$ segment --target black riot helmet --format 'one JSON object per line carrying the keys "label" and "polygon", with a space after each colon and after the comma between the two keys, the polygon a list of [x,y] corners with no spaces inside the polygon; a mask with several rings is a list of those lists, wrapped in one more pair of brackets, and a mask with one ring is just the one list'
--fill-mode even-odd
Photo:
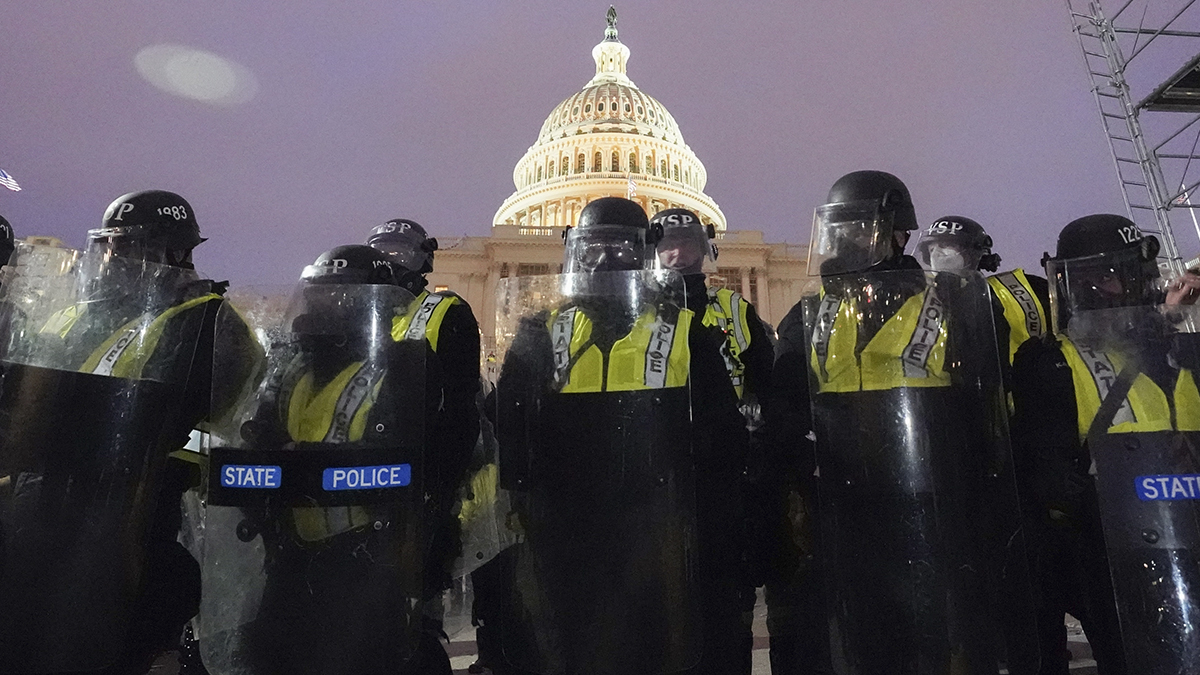
{"label": "black riot helmet", "polygon": [[0,216],[0,266],[6,265],[10,259],[15,249],[15,239],[13,230],[11,224],[2,216]]}
{"label": "black riot helmet", "polygon": [[388,254],[393,262],[404,269],[422,275],[433,271],[433,255],[438,249],[438,239],[429,237],[425,229],[413,220],[399,218],[390,220],[372,229],[367,241],[368,245]]}
{"label": "black riot helmet", "polygon": [[368,245],[351,244],[336,247],[320,255],[313,264],[306,267],[300,279],[309,284],[372,284],[397,285],[394,264],[387,254]]}
{"label": "black riot helmet", "polygon": [[928,269],[940,272],[944,271],[961,273],[978,270],[995,271],[999,268],[1000,256],[992,252],[993,241],[978,222],[962,216],[947,216],[937,220],[922,230],[916,249],[918,261]]}
{"label": "black riot helmet", "polygon": [[700,274],[705,257],[715,261],[717,254],[716,247],[709,241],[715,237],[715,228],[712,224],[704,225],[695,213],[686,209],[674,208],[658,212],[650,221],[650,226],[662,234],[656,246],[656,263],[659,268],[677,271],[683,274]]}
{"label": "black riot helmet", "polygon": [[136,259],[189,269],[193,268],[191,257],[192,249],[203,242],[193,209],[185,199],[176,193],[160,190],[148,190],[126,194],[116,199],[106,209],[101,228],[88,231],[88,252],[102,251],[116,257]]}
{"label": "black riot helmet", "polygon": [[1112,214],[1095,214],[1076,219],[1064,227],[1058,238],[1055,256],[1044,254],[1043,265],[1050,283],[1051,304],[1056,332],[1065,331],[1072,317],[1082,311],[1156,305],[1163,300],[1156,257],[1160,249],[1157,237],[1143,235],[1135,223],[1123,216]]}
{"label": "black riot helmet", "polygon": [[564,295],[578,299],[620,299],[623,303],[631,305],[640,301],[630,295],[636,291],[637,284],[628,273],[653,267],[651,260],[654,244],[659,238],[651,233],[660,231],[651,227],[643,208],[634,201],[618,197],[603,197],[590,202],[580,212],[576,227],[564,231],[565,247],[562,286]]}
{"label": "black riot helmet", "polygon": [[424,276],[433,270],[433,257],[438,248],[438,240],[428,236],[424,228],[413,220],[405,219],[392,219],[372,229],[367,241],[369,246],[385,253],[394,265],[396,283],[415,295],[421,293],[428,283]]}
{"label": "black riot helmet", "polygon": [[856,171],[840,177],[831,188],[826,203],[815,210],[808,267],[810,275],[832,275],[863,271],[903,254],[894,243],[893,233],[915,230],[918,226],[910,194],[905,184],[892,174],[880,171]]}

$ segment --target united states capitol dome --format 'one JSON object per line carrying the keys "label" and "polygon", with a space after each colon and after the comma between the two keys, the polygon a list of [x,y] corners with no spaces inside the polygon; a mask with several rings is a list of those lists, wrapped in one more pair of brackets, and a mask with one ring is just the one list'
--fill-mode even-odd
{"label": "united states capitol dome", "polygon": [[610,9],[604,39],[591,50],[596,66],[595,77],[553,109],[542,126],[536,141],[514,167],[515,192],[500,206],[493,223],[519,225],[531,234],[572,225],[579,210],[590,201],[603,196],[624,196],[639,202],[650,215],[669,208],[687,208],[697,213],[702,221],[724,231],[726,220],[717,204],[703,192],[708,177],[703,164],[687,145],[673,116],[659,101],[642,91],[626,74],[631,50],[617,39],[616,10]]}
{"label": "united states capitol dome", "polygon": [[673,143],[684,144],[678,125],[668,111],[657,100],[640,90],[622,71],[616,74],[600,73],[579,92],[571,96],[556,107],[543,124],[537,143],[542,144],[556,138],[564,138],[571,135],[605,131],[648,135]]}

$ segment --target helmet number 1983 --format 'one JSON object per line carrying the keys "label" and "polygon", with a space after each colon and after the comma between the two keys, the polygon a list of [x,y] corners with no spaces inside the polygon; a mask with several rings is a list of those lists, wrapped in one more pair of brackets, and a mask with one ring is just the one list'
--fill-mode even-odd
{"label": "helmet number 1983", "polygon": [[170,206],[168,207],[160,207],[158,210],[158,214],[166,216],[170,216],[176,220],[182,220],[188,217],[186,207],[182,206]]}

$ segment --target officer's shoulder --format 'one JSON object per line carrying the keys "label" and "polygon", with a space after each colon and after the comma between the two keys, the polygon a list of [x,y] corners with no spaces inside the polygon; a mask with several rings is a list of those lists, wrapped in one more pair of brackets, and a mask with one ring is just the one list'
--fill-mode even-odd
{"label": "officer's shoulder", "polygon": [[435,297],[446,299],[455,304],[469,305],[462,296],[451,290],[443,289],[444,290],[430,291],[428,295]]}
{"label": "officer's shoulder", "polygon": [[183,287],[183,295],[187,298],[198,298],[210,295],[214,295],[224,298],[229,286],[229,281],[215,281],[211,279],[199,278],[185,283]]}
{"label": "officer's shoulder", "polygon": [[1062,349],[1060,338],[1051,333],[1038,337],[1031,337],[1021,344],[1014,357],[1014,367],[1029,366],[1035,367],[1039,364],[1048,365],[1054,368],[1058,363],[1067,364]]}

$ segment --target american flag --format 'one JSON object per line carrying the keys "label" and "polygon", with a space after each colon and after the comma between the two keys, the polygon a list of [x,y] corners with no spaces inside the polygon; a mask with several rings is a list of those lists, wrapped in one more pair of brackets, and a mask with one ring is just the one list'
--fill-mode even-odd
{"label": "american flag", "polygon": [[636,190],[637,186],[636,182],[632,179],[632,175],[627,178],[627,198],[631,199],[636,196]]}
{"label": "american flag", "polygon": [[20,191],[21,188],[15,179],[4,170],[0,169],[0,185],[2,185],[13,191]]}

